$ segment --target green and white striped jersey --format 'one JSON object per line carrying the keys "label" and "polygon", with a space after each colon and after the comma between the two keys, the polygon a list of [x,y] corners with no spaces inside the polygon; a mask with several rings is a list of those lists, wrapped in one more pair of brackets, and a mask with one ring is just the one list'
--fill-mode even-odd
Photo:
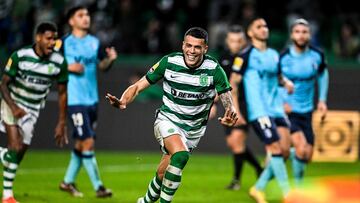
{"label": "green and white striped jersey", "polygon": [[48,95],[53,79],[59,83],[67,83],[68,79],[68,73],[66,60],[59,52],[53,52],[48,58],[40,58],[35,52],[33,46],[28,46],[17,51],[12,54],[7,63],[4,73],[13,79],[12,80],[9,85],[10,95],[17,105],[29,112],[38,117],[39,110],[44,107],[46,96]]}
{"label": "green and white striped jersey", "polygon": [[230,84],[224,71],[217,61],[209,55],[205,55],[203,62],[198,68],[189,68],[185,63],[183,53],[177,52],[168,55],[164,57],[150,69],[146,75],[148,82],[152,84],[164,78],[163,87],[164,94],[163,99],[163,104],[160,109],[160,113],[167,117],[172,122],[187,132],[191,137],[195,138],[204,134],[210,109],[213,103],[216,93],[220,94],[225,92],[231,90]]}

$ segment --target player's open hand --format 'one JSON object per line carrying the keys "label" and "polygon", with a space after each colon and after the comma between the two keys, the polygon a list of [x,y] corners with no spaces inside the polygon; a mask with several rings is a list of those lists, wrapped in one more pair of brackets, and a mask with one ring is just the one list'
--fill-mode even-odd
{"label": "player's open hand", "polygon": [[117,98],[117,97],[112,95],[108,93],[107,93],[105,97],[111,105],[115,107],[116,108],[125,109],[126,107],[126,102],[122,100]]}
{"label": "player's open hand", "polygon": [[112,61],[116,59],[118,55],[117,56],[117,52],[114,47],[109,47],[105,49],[107,56],[108,57],[110,61]]}
{"label": "player's open hand", "polygon": [[70,142],[68,140],[67,128],[65,123],[59,122],[56,127],[55,130],[55,141],[57,146],[62,147]]}
{"label": "player's open hand", "polygon": [[289,81],[291,80],[286,80],[286,81],[284,85],[285,89],[286,89],[288,94],[292,94],[294,91],[294,86],[293,82]]}
{"label": "player's open hand", "polygon": [[12,112],[14,117],[18,119],[19,119],[26,115],[27,114],[25,110],[21,108],[16,105],[13,109]]}
{"label": "player's open hand", "polygon": [[220,123],[226,126],[232,127],[233,126],[234,126],[238,119],[237,115],[235,111],[231,111],[230,109],[226,109],[224,116],[225,117],[220,117],[217,119],[221,122]]}
{"label": "player's open hand", "polygon": [[321,101],[319,101],[317,106],[317,110],[319,111],[321,115],[321,119],[322,121],[326,118],[327,110],[327,106],[325,102]]}

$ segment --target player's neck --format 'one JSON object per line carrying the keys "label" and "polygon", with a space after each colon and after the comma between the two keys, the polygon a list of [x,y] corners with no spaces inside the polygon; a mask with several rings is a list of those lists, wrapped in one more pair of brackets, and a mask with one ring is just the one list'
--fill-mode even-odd
{"label": "player's neck", "polygon": [[302,47],[294,45],[295,46],[293,46],[296,53],[303,53],[307,48],[307,46]]}
{"label": "player's neck", "polygon": [[72,35],[73,35],[77,38],[81,38],[85,37],[88,33],[88,32],[87,30],[79,29],[73,29],[72,31]]}
{"label": "player's neck", "polygon": [[256,48],[261,51],[265,51],[267,49],[267,45],[266,41],[254,40],[252,40],[252,45]]}
{"label": "player's neck", "polygon": [[39,45],[35,44],[35,46],[33,46],[33,48],[35,52],[35,54],[41,58],[45,55],[44,54],[40,48]]}

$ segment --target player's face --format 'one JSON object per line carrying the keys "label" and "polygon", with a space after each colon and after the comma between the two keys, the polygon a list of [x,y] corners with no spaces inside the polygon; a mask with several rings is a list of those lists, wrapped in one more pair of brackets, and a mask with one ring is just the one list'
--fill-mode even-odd
{"label": "player's face", "polygon": [[90,27],[90,17],[89,13],[87,9],[81,9],[77,11],[75,11],[77,12],[73,15],[69,21],[70,24],[73,29],[76,28],[74,29],[88,30]]}
{"label": "player's face", "polygon": [[244,34],[244,33],[240,32],[242,33],[229,32],[228,34],[227,32],[226,43],[226,44],[232,54],[234,54],[239,53],[242,48],[246,45],[246,40]]}
{"label": "player's face", "polygon": [[302,48],[307,46],[309,44],[311,36],[310,33],[310,29],[308,26],[300,24],[297,25],[296,25],[292,28],[291,37],[291,38],[295,45]]}
{"label": "player's face", "polygon": [[201,64],[204,54],[207,52],[208,48],[207,44],[206,44],[204,39],[195,38],[195,37],[188,35],[184,38],[184,39],[182,47],[183,52],[186,65],[190,67],[196,67]]}
{"label": "player's face", "polygon": [[269,30],[266,21],[263,19],[256,19],[252,24],[249,30],[248,29],[248,34],[250,38],[261,41],[265,41],[268,39],[269,35]]}
{"label": "player's face", "polygon": [[57,37],[57,32],[49,31],[47,31],[41,34],[37,34],[36,37],[36,43],[37,45],[40,49],[43,55],[47,56],[51,54],[53,52]]}

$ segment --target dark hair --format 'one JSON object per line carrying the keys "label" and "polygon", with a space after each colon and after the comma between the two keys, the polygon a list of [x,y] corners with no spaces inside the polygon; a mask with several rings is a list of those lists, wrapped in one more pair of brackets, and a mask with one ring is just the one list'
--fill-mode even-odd
{"label": "dark hair", "polygon": [[198,27],[193,27],[186,31],[186,32],[184,36],[184,38],[189,35],[195,37],[195,38],[204,39],[206,45],[207,43],[208,45],[208,35],[207,31],[202,28]]}
{"label": "dark hair", "polygon": [[228,33],[243,33],[244,31],[243,27],[241,25],[233,24],[235,25],[231,25],[228,30]]}
{"label": "dark hair", "polygon": [[35,30],[35,34],[42,34],[46,32],[46,31],[57,32],[57,27],[54,23],[50,22],[42,22],[37,25]]}
{"label": "dark hair", "polygon": [[78,6],[76,6],[69,9],[66,15],[66,19],[68,22],[70,18],[73,17],[78,10],[87,9],[87,7],[80,5]]}
{"label": "dark hair", "polygon": [[260,19],[265,19],[263,17],[259,16],[254,16],[254,17],[250,19],[247,23],[246,28],[246,32],[249,31],[250,28],[254,22]]}

